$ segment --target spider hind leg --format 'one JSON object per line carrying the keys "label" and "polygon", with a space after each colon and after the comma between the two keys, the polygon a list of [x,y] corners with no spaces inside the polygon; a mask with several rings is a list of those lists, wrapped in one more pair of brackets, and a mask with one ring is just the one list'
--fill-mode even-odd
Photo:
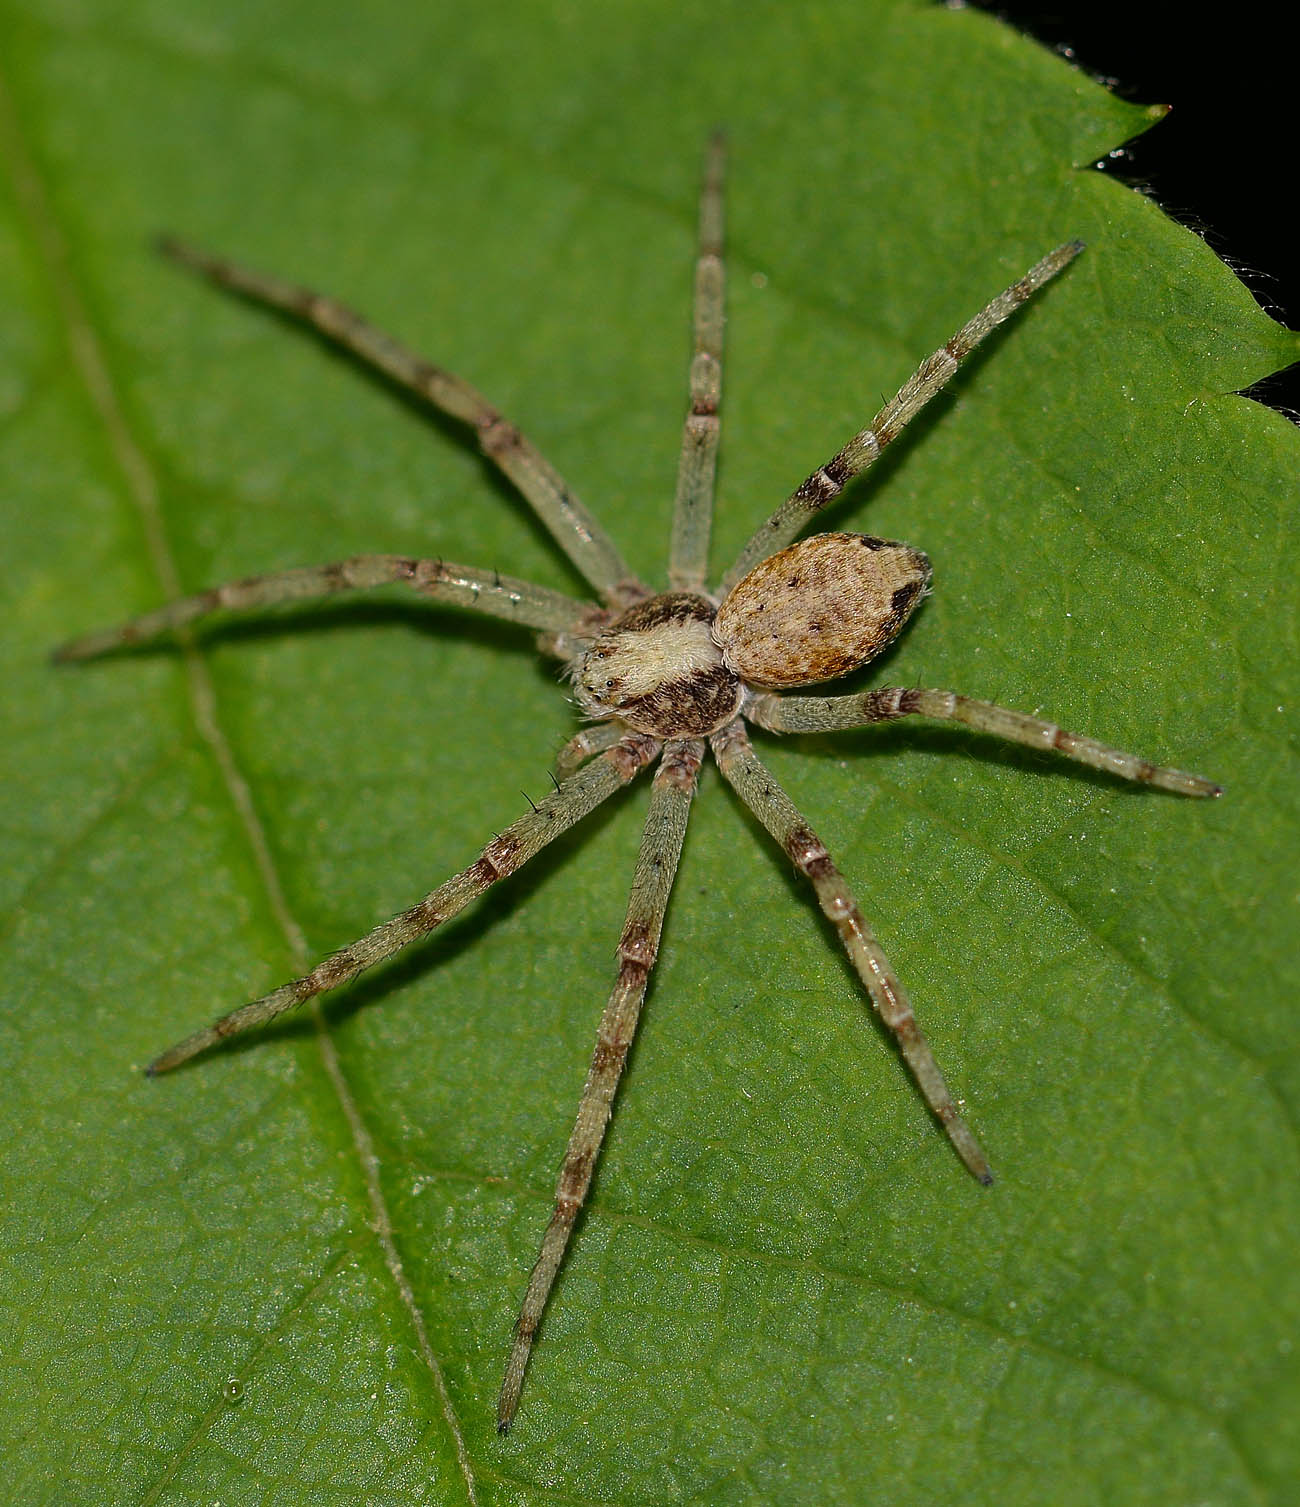
{"label": "spider hind leg", "polygon": [[448,921],[500,879],[507,877],[633,778],[659,752],[659,741],[631,732],[534,805],[485,846],[477,859],[414,905],[352,943],[326,957],[308,973],[227,1014],[166,1050],[145,1069],[153,1077],[172,1069],[225,1038],[259,1026],[314,997],[345,984]]}
{"label": "spider hind leg", "polygon": [[516,1411],[536,1332],[592,1179],[626,1058],[635,1034],[651,971],[656,960],[665,912],[677,869],[704,748],[702,739],[669,741],[655,777],[618,950],[619,971],[599,1024],[596,1044],[556,1188],[554,1206],[518,1317],[498,1404],[498,1432],[507,1433]]}
{"label": "spider hind leg", "polygon": [[810,826],[755,753],[739,719],[712,736],[712,746],[723,775],[812,885],[822,911],[834,925],[881,1021],[891,1030],[928,1106],[942,1124],[956,1152],[973,1175],[985,1186],[994,1181],[987,1158],[959,1111],[904,990],[874,936],[844,878]]}

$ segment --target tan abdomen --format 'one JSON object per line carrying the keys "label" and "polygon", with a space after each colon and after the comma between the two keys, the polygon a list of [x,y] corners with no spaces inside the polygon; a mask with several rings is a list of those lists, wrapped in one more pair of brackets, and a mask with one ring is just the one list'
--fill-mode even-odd
{"label": "tan abdomen", "polygon": [[931,573],[926,555],[908,545],[859,534],[828,533],[801,540],[758,564],[737,584],[718,609],[712,631],[727,666],[746,681],[773,688],[790,688],[839,678],[875,657],[899,632],[927,587]]}

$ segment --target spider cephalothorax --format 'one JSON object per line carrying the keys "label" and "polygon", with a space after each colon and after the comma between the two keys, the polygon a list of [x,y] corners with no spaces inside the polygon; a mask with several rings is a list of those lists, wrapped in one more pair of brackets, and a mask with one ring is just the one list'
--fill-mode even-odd
{"label": "spider cephalothorax", "polygon": [[723,653],[712,633],[716,609],[704,595],[678,590],[654,596],[632,606],[609,624],[571,668],[575,695],[583,711],[593,718],[617,718],[631,727],[662,739],[708,736],[733,719],[739,710],[743,690],[737,672],[724,663]]}
{"label": "spider cephalothorax", "polygon": [[867,426],[797,488],[758,529],[714,592],[706,584],[721,379],[722,303],[722,143],[714,139],[702,195],[695,298],[695,338],[669,556],[670,590],[657,595],[635,578],[614,543],[539,452],[465,381],[418,358],[332,300],[169,241],[164,249],[227,287],[302,318],[439,409],[473,426],[485,455],[514,481],[600,599],[590,603],[490,571],[397,555],[373,555],[251,578],[207,591],[64,646],[59,657],[78,660],[185,624],[222,607],[249,607],[395,582],[442,602],[496,615],[538,632],[541,651],[561,660],[592,726],[576,734],[556,758],[556,789],[500,832],[467,867],[407,909],[281,987],[196,1032],[155,1059],[150,1072],[165,1072],[214,1043],[347,982],[452,917],[658,759],[619,952],[618,966],[555,1193],[553,1208],[517,1320],[496,1416],[503,1431],[513,1418],[537,1327],[590,1182],[654,960],[707,739],[722,774],[811,885],[876,1009],[961,1159],[981,1183],[992,1181],[987,1161],[949,1091],[903,990],[827,849],[752,749],[745,722],[779,733],[824,732],[915,715],[953,720],[1132,780],[1188,795],[1217,796],[1213,782],[1129,755],[1040,719],[947,691],[888,688],[837,696],[782,696],[778,691],[838,678],[870,660],[897,635],[929,584],[929,561],[912,547],[859,534],[829,533],[794,542],[799,533],[953,376],[961,359],[1079,252],[1079,242],[1058,247],[997,297],[930,356]]}

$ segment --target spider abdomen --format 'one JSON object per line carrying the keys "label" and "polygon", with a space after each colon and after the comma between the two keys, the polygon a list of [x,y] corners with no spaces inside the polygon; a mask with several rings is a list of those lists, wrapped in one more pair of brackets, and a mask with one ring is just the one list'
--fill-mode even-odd
{"label": "spider abdomen", "polygon": [[738,675],[724,663],[722,652],[711,632],[715,609],[707,599],[690,591],[661,594],[636,604],[607,627],[575,665],[572,678],[577,699],[588,714],[600,718],[617,717],[633,728],[660,738],[703,737],[728,723],[738,712],[743,690]]}
{"label": "spider abdomen", "polygon": [[718,609],[712,630],[725,664],[744,680],[772,688],[796,687],[840,678],[878,655],[901,630],[930,582],[928,557],[909,545],[860,534],[828,533],[804,539],[762,561],[737,583]]}

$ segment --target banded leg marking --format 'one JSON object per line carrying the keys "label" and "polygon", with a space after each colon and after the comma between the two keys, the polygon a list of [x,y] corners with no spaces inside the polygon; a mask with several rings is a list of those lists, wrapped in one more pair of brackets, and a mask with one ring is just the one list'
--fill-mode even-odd
{"label": "banded leg marking", "polygon": [[1086,736],[1066,731],[1056,724],[988,702],[941,690],[884,688],[864,693],[833,697],[794,697],[765,693],[754,697],[744,711],[757,724],[775,732],[816,732],[840,730],[912,715],[955,721],[1008,742],[1060,753],[1069,759],[1127,780],[1194,797],[1218,797],[1223,788],[1205,777],[1153,763],[1136,755],[1121,751]]}
{"label": "banded leg marking", "polygon": [[203,274],[219,286],[296,317],[444,413],[471,426],[485,455],[513,482],[584,577],[611,605],[621,604],[632,575],[615,544],[565,481],[525,436],[497,412],[483,395],[461,378],[421,358],[337,300],[213,255],[173,237],[162,237],[158,248],[177,262]]}
{"label": "banded leg marking", "polygon": [[442,884],[415,905],[319,962],[309,973],[229,1013],[165,1051],[146,1068],[150,1076],[169,1071],[224,1038],[254,1028],[313,997],[343,985],[449,920],[496,882],[508,876],[634,777],[660,751],[658,740],[632,732],[544,798],[489,843],[471,865]]}
{"label": "banded leg marking", "polygon": [[589,604],[512,577],[447,562],[385,554],[367,554],[322,565],[262,574],[222,585],[177,600],[116,627],[75,638],[59,647],[53,657],[58,661],[85,660],[121,647],[141,644],[221,610],[245,610],[400,583],[432,599],[503,618],[531,628],[555,632],[568,631],[590,608]]}
{"label": "banded leg marking", "polygon": [[669,741],[656,774],[618,951],[618,975],[601,1018],[597,1041],[556,1189],[554,1209],[533,1268],[517,1322],[499,1399],[498,1430],[506,1433],[515,1414],[534,1338],[579,1213],[585,1200],[608,1123],[616,1090],[637,1026],[650,972],[656,960],[665,912],[675,876],[704,747],[701,740]]}
{"label": "banded leg marking", "polygon": [[883,1023],[891,1030],[926,1102],[944,1128],[955,1150],[975,1177],[987,1186],[993,1179],[985,1155],[958,1110],[904,990],[874,936],[842,874],[835,867],[824,845],[754,752],[739,719],[712,736],[712,745],[723,775],[810,882],[822,910],[833,924]]}
{"label": "banded leg marking", "polygon": [[698,249],[694,294],[694,350],[689,373],[689,405],[683,428],[670,548],[669,579],[673,589],[698,591],[704,588],[707,571],[720,421],[725,282],[723,255],[723,179],[725,164],[725,139],[716,132],[709,143],[699,209]]}
{"label": "banded leg marking", "polygon": [[999,294],[921,365],[864,430],[853,437],[836,455],[810,475],[756,531],[723,581],[720,591],[724,595],[759,562],[788,545],[812,517],[838,496],[850,481],[870,466],[884,449],[955,375],[962,360],[1052,277],[1056,276],[1083,248],[1083,242],[1075,241],[1059,246],[1027,271],[1026,275]]}

